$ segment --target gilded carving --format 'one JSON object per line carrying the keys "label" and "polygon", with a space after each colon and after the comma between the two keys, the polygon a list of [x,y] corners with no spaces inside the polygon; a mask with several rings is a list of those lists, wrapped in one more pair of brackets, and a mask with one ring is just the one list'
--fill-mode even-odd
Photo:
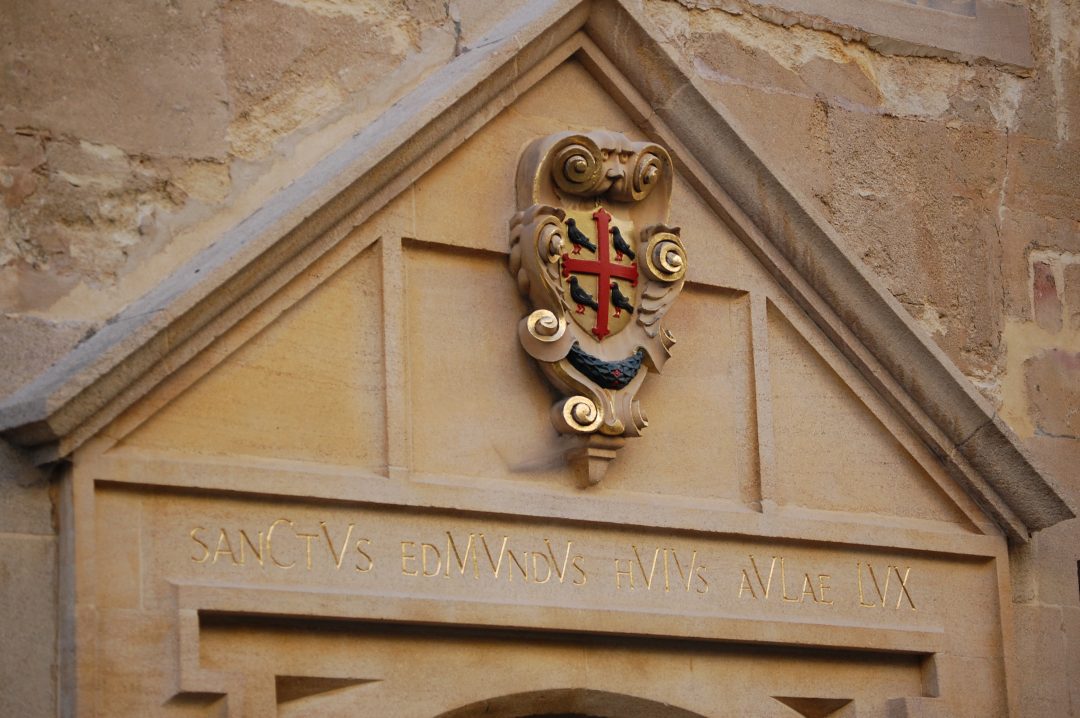
{"label": "gilded carving", "polygon": [[666,225],[673,180],[672,161],[666,149],[650,142],[635,142],[616,132],[594,131],[586,133],[561,133],[536,140],[524,151],[517,173],[518,210],[510,224],[510,270],[534,310],[518,323],[519,341],[563,397],[551,408],[552,423],[560,433],[581,437],[580,445],[567,454],[585,485],[597,484],[627,437],[639,436],[649,422],[636,396],[649,371],[660,373],[676,340],[660,322],[683,286],[688,261],[679,228]]}

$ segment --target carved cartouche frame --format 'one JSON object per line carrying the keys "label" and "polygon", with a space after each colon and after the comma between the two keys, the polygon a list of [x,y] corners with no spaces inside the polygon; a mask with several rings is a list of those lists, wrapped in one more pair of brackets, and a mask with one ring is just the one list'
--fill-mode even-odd
{"label": "carved cartouche frame", "polygon": [[584,485],[598,484],[625,438],[638,436],[649,423],[636,395],[649,371],[661,372],[675,340],[660,321],[683,287],[688,259],[677,228],[666,225],[674,177],[670,154],[656,143],[632,141],[620,133],[596,130],[585,133],[561,133],[538,139],[527,147],[519,163],[517,179],[518,211],[510,222],[510,271],[534,310],[519,322],[518,335],[524,350],[535,359],[562,397],[551,409],[551,419],[558,432],[582,438],[568,456]]}

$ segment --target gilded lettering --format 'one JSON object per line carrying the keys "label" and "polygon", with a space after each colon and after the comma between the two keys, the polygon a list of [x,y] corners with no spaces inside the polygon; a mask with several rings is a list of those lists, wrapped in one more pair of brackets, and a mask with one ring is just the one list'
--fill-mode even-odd
{"label": "gilded lettering", "polygon": [[773,556],[770,565],[767,583],[763,580],[755,559],[753,555],[748,555],[760,588],[762,592],[763,598],[768,599],[775,568],[778,557]]}
{"label": "gilded lettering", "polygon": [[876,607],[876,604],[872,603],[867,603],[865,600],[863,580],[862,563],[857,561],[858,594],[859,592],[859,603],[861,607],[872,608]]}
{"label": "gilded lettering", "polygon": [[785,562],[785,558],[780,556],[780,570],[782,593],[782,599],[787,602],[801,602],[801,597],[788,597],[786,587]]}
{"label": "gilded lettering", "polygon": [[567,564],[570,559],[573,542],[568,540],[565,553],[562,563],[560,568],[551,543],[549,539],[545,538],[544,541],[553,567],[559,582],[563,583],[566,573]]}
{"label": "gilded lettering", "polygon": [[643,562],[636,546],[632,545],[633,550],[637,564],[642,574],[645,585],[647,590],[651,590],[652,583],[657,565],[660,552],[661,549],[659,547],[654,550],[654,554],[649,572],[646,574]]}
{"label": "gilded lettering", "polygon": [[692,551],[692,560],[688,570],[684,572],[684,568],[679,559],[675,550],[671,548],[671,555],[681,580],[681,584],[685,592],[689,592],[690,588],[697,566],[696,561],[698,553],[696,549]]}
{"label": "gilded lettering", "polygon": [[752,598],[757,599],[757,597],[752,584],[748,575],[746,569],[742,569],[738,598],[742,598],[743,594],[748,591]]}
{"label": "gilded lettering", "polygon": [[572,583],[572,585],[579,586],[584,586],[587,582],[587,575],[584,567],[580,562],[584,562],[584,556],[580,554],[575,554],[571,561],[571,565],[580,575],[580,583],[576,578]]}
{"label": "gilded lettering", "polygon": [[408,564],[409,561],[415,561],[417,558],[416,554],[408,553],[406,547],[415,547],[415,542],[409,541],[401,541],[401,558],[402,572],[404,575],[415,576],[419,575],[419,571],[415,569],[409,571]]}
{"label": "gilded lettering", "polygon": [[479,578],[478,560],[474,544],[475,535],[470,533],[466,547],[464,557],[460,554],[456,544],[451,533],[447,530],[446,534],[447,538],[445,573],[445,577],[449,578],[451,565],[451,554],[462,577],[465,573],[466,569],[466,565],[471,554],[473,566],[474,580]]}
{"label": "gilded lettering", "polygon": [[497,565],[492,555],[485,536],[483,533],[480,533],[480,538],[495,578],[499,578],[508,539],[508,535],[503,537],[501,546],[499,552],[499,557]]}
{"label": "gilded lettering", "polygon": [[622,588],[621,581],[622,577],[627,577],[629,582],[629,587],[632,591],[634,588],[634,582],[633,565],[631,559],[625,559],[627,567],[625,571],[620,569],[620,559],[617,558],[614,560],[615,566],[616,586],[618,590]]}
{"label": "gilded lettering", "polygon": [[910,605],[911,610],[917,610],[910,594],[908,591],[907,584],[911,569],[910,567],[906,567],[904,575],[900,577],[899,568],[897,567],[893,567],[896,571],[900,584],[900,588],[901,592],[897,599],[896,609],[899,609],[903,599],[906,598]]}
{"label": "gilded lettering", "polygon": [[[430,577],[438,575],[442,567],[441,555],[439,550],[435,545],[428,543],[421,543],[421,571],[423,576]],[[434,553],[434,565],[429,572],[429,556]]]}
{"label": "gilded lettering", "polygon": [[669,552],[667,548],[663,549],[664,577],[664,589],[665,593],[670,592],[669,567]]}
{"label": "gilded lettering", "polygon": [[831,586],[826,583],[827,580],[831,580],[831,575],[820,574],[817,576],[818,582],[818,602],[824,605],[833,605],[833,600],[825,600],[825,591],[831,589]]}
{"label": "gilded lettering", "polygon": [[194,527],[189,533],[189,535],[194,542],[201,546],[203,553],[202,558],[196,558],[195,556],[191,556],[191,561],[198,563],[203,563],[208,560],[210,553],[209,546],[196,535],[199,532],[207,530],[202,527]]}
{"label": "gilded lettering", "polygon": [[888,602],[891,577],[895,573],[899,582],[898,593],[894,609],[898,610],[902,604],[905,598],[912,610],[916,610],[915,605],[908,589],[907,583],[910,576],[911,567],[907,567],[902,575],[898,566],[888,565],[886,569],[886,575],[883,588],[872,565],[868,561],[865,566],[876,595],[876,600],[871,596],[872,601],[867,603],[863,588],[863,580],[862,563],[858,561],[857,565],[860,606],[868,608],[884,608]]}
{"label": "gilded lettering", "polygon": [[814,590],[814,588],[808,573],[804,573],[804,579],[801,593],[799,599],[800,602],[804,601],[806,596],[810,595],[814,603],[818,603],[818,598]]}
{"label": "gilded lettering", "polygon": [[240,565],[243,561],[238,561],[236,556],[233,551],[228,535],[225,529],[221,527],[217,546],[211,563],[216,564],[220,555],[227,554],[234,565]]}
{"label": "gilded lettering", "polygon": [[295,561],[285,564],[279,561],[275,556],[272,542],[275,529],[281,524],[285,524],[292,528],[295,524],[290,520],[282,518],[274,521],[270,526],[267,532],[266,543],[266,550],[273,564],[278,567],[284,569],[289,569],[295,566]]}
{"label": "gilded lettering", "polygon": [[508,550],[505,554],[510,558],[511,562],[508,567],[508,578],[512,583],[513,577],[513,568],[515,564],[521,572],[525,582],[528,582],[529,578],[528,569],[528,560],[526,557],[524,565],[512,551]]}
{"label": "gilded lettering", "polygon": [[306,545],[306,566],[309,571],[312,569],[312,555],[311,542],[318,539],[318,535],[316,534],[294,532],[297,537],[305,539]]}
{"label": "gilded lettering", "polygon": [[245,552],[244,545],[246,544],[251,550],[260,566],[264,566],[264,560],[263,556],[264,548],[264,536],[262,531],[258,532],[258,547],[256,547],[248,535],[243,529],[239,531],[241,540],[240,543],[240,563],[243,565]]}
{"label": "gilded lettering", "polygon": [[697,566],[697,577],[701,585],[696,590],[697,593],[703,595],[708,593],[709,589],[709,584],[704,575],[707,567],[705,565]]}
{"label": "gilded lettering", "polygon": [[336,568],[340,570],[354,527],[353,523],[348,524],[346,535],[341,545],[340,554],[336,551],[326,523],[322,521],[319,521],[321,528],[331,555],[334,560]]}
{"label": "gilded lettering", "polygon": [[[546,554],[539,552],[531,552],[532,559],[531,564],[533,572],[532,577],[533,582],[539,584],[547,583],[551,578],[554,572]],[[540,574],[537,563],[539,558],[545,567],[546,573],[542,581],[539,577]]]}
{"label": "gilded lettering", "polygon": [[885,605],[885,597],[887,596],[892,572],[893,566],[887,566],[886,575],[884,586],[884,590],[879,590],[877,577],[875,576],[872,565],[868,561],[867,568],[873,582],[876,591],[880,600],[880,604],[883,608]]}
{"label": "gilded lettering", "polygon": [[359,564],[354,565],[355,570],[360,573],[366,573],[372,570],[374,563],[372,558],[361,546],[361,544],[370,545],[371,541],[365,538],[357,539],[355,550],[366,560],[367,564],[363,567]]}

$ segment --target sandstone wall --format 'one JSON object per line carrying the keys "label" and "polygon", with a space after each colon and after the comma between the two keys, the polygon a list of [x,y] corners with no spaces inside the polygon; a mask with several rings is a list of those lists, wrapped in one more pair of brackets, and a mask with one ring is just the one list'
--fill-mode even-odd
{"label": "sandstone wall", "polygon": [[[122,0],[16,0],[0,6],[0,238],[0,394],[13,390],[98,327],[430,74],[477,43],[516,3],[487,0]],[[746,12],[746,3],[648,0],[643,5],[672,50],[694,66],[712,98],[736,116],[759,151],[820,207],[846,240],[988,398],[1075,502],[1080,502],[1080,6],[1073,0],[1030,0],[1033,69],[939,58],[887,55],[835,32]],[[1020,664],[1033,667],[1021,701],[1030,716],[1080,714],[1080,607],[1077,576],[1080,519],[1047,530],[1016,556]],[[0,539],[42,556],[4,564],[0,609],[26,606],[30,596],[55,594],[54,551],[47,489],[1,481]],[[34,683],[21,682],[0,703],[0,714],[37,696],[53,700]],[[44,677],[55,658],[44,654],[26,671]],[[13,456],[1,462],[24,477]]]}

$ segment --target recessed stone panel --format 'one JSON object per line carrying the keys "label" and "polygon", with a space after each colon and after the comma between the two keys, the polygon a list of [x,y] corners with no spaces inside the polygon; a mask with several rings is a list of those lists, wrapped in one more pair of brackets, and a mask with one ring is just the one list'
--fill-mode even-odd
{"label": "recessed stone panel", "polygon": [[414,243],[406,249],[406,301],[412,453],[412,470],[425,474],[546,480],[557,485],[570,481],[563,456],[566,449],[547,416],[555,397],[538,381],[538,372],[516,343],[516,324],[527,313],[501,254],[455,250]]}
{"label": "recessed stone panel", "polygon": [[630,441],[604,479],[607,486],[617,489],[728,500],[747,504],[757,499],[758,464],[755,406],[752,375],[749,296],[743,293],[690,285],[667,316],[667,325],[678,341],[662,375],[651,377],[640,394],[641,402],[651,421],[641,437]]}
{"label": "recessed stone panel", "polygon": [[[970,527],[970,523],[897,437],[877,417],[871,409],[776,307],[770,304],[768,315],[769,362],[772,392],[778,495],[775,500],[781,504],[828,510],[888,515],[951,522]],[[868,387],[860,386],[861,392],[872,392]]]}
{"label": "recessed stone panel", "polygon": [[376,252],[368,250],[330,277],[230,354],[219,364],[123,440],[121,447],[186,454],[303,461],[361,467],[380,472],[385,470],[385,400],[380,261]]}

